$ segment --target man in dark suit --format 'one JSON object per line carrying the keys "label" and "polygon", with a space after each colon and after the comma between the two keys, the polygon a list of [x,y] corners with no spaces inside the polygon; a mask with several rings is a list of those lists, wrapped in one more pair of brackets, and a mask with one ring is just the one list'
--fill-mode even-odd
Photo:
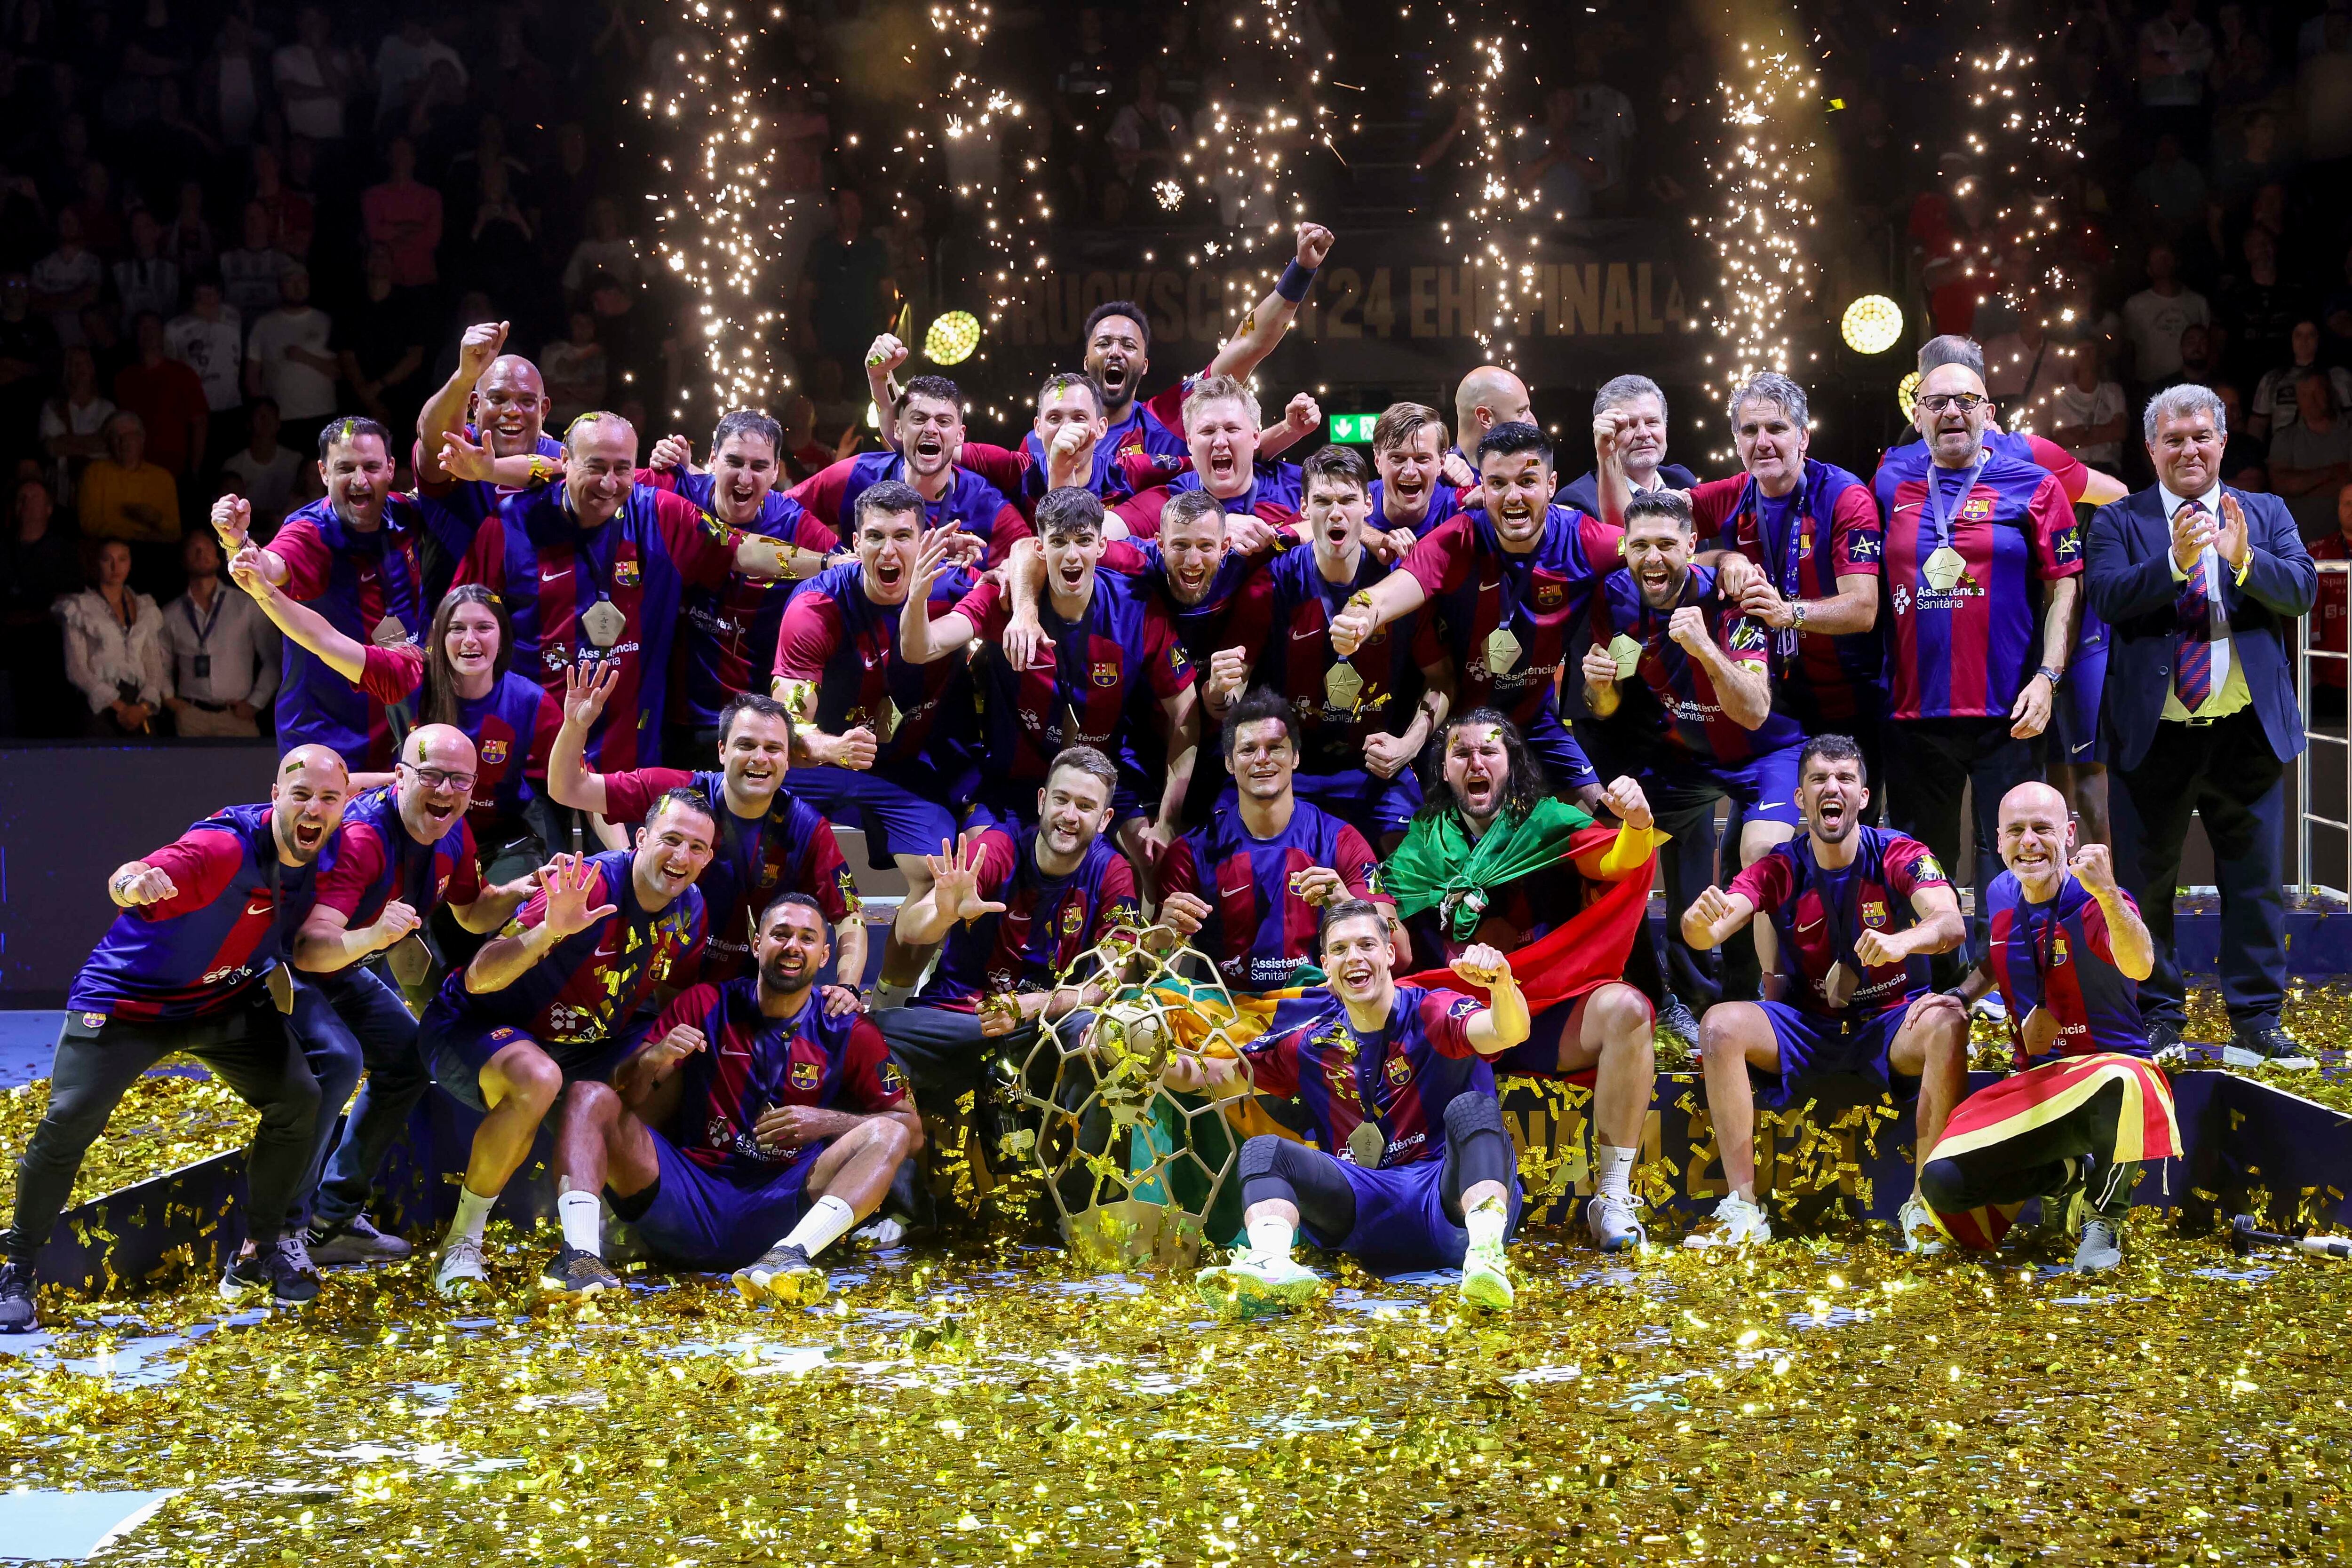
{"label": "man in dark suit", "polygon": [[2190,812],[2203,817],[2222,902],[2221,977],[2236,1047],[2271,1058],[2299,1054],[2278,1019],[2285,977],[2280,869],[2284,822],[2284,768],[2305,745],[2287,647],[2290,622],[2311,610],[2317,575],[2285,506],[2273,497],[2224,487],[2219,477],[2227,429],[2221,402],[2210,389],[2191,383],[2167,388],[2149,402],[2142,423],[2158,484],[2100,508],[2092,520],[2085,564],[2091,604],[2114,630],[2104,696],[2103,737],[2122,788],[2114,804],[2118,866],[2157,942],[2156,970],[2139,992],[2152,1046],[2177,1045],[2184,1021],[2182,980],[2174,945],[2173,894]]}

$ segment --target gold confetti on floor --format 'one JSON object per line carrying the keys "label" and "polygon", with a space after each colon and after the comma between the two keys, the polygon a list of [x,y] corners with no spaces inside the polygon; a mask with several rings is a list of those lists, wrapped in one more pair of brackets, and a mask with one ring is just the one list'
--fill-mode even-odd
{"label": "gold confetti on floor", "polygon": [[[151,1072],[134,1081],[110,1119],[106,1133],[90,1146],[80,1168],[71,1201],[77,1204],[248,1143],[254,1131],[256,1113],[223,1083],[200,1071]],[[24,1149],[47,1104],[48,1082],[44,1079],[0,1092],[0,1205],[13,1205],[16,1179],[16,1156]]]}

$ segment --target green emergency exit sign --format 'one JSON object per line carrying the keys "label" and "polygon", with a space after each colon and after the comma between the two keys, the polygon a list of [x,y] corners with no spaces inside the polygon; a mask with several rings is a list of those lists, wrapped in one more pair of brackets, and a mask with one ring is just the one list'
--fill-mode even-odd
{"label": "green emergency exit sign", "polygon": [[1379,417],[1378,413],[1335,413],[1328,416],[1328,440],[1335,444],[1370,444]]}

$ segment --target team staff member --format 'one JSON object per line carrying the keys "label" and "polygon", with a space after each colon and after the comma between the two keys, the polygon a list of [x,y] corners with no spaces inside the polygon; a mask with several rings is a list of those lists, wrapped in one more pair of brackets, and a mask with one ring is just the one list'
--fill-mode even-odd
{"label": "team staff member", "polygon": [[[1614,455],[1633,495],[1669,489],[1692,491],[1699,481],[1689,469],[1664,462],[1668,431],[1667,406],[1663,390],[1650,377],[1624,373],[1604,383],[1595,394],[1591,412],[1596,427],[1607,421],[1617,432]],[[1559,502],[1593,516],[1606,516],[1601,491],[1607,480],[1598,461],[1594,470],[1561,486]]]}
{"label": "team staff member", "polygon": [[600,1192],[611,1194],[615,1210],[659,1260],[691,1270],[729,1269],[746,1300],[810,1305],[826,1294],[826,1272],[813,1260],[880,1205],[902,1163],[922,1144],[920,1119],[877,1027],[860,1013],[839,1013],[817,996],[819,977],[830,959],[825,913],[806,894],[787,891],[758,915],[751,972],[722,984],[702,983],[677,997],[611,1082],[579,1081],[566,1092],[558,1124],[554,1168],[562,1244],[541,1275],[544,1288],[583,1296],[618,1288],[622,1281],[603,1259]]}
{"label": "team staff member", "polygon": [[[1289,987],[1313,963],[1320,908],[1343,899],[1371,901],[1393,915],[1393,905],[1379,890],[1376,856],[1361,835],[1337,817],[1297,797],[1293,783],[1299,755],[1298,726],[1289,703],[1261,687],[1243,696],[1227,716],[1224,727],[1225,763],[1238,791],[1235,810],[1213,812],[1210,822],[1171,841],[1160,862],[1161,920],[1215,964],[1231,989],[1256,993]],[[1401,927],[1395,934],[1401,956],[1411,952]]]}
{"label": "team staff member", "polygon": [[284,1016],[293,1006],[293,984],[282,963],[287,944],[316,896],[315,864],[331,846],[347,800],[347,770],[332,748],[306,744],[284,755],[267,803],[230,807],[194,825],[171,845],[117,868],[107,889],[120,913],[74,980],[51,1075],[48,1103],[19,1161],[14,1214],[0,1276],[0,1333],[25,1333],[37,1325],[35,1262],[68,1197],[84,1155],[131,1084],[163,1058],[180,1051],[200,1060],[261,1114],[247,1156],[247,1244],[225,1269],[219,1291],[233,1304],[266,1291],[276,1306],[299,1310],[318,1295],[318,1278],[284,1221],[302,1183],[320,1102],[320,1085]]}
{"label": "team staff member", "polygon": [[[1923,1162],[1965,1085],[1968,1016],[1957,999],[1927,990],[1926,956],[1957,947],[1963,937],[1958,903],[1933,853],[1917,840],[1862,824],[1870,796],[1859,747],[1849,737],[1822,736],[1807,741],[1800,765],[1805,834],[1779,845],[1732,880],[1727,891],[1708,887],[1681,917],[1685,936],[1695,947],[1718,945],[1761,914],[1769,918],[1772,946],[1790,982],[1789,999],[1719,1002],[1702,1019],[1701,1040],[1708,1107],[1729,1188],[1708,1226],[1686,1238],[1685,1246],[1703,1249],[1769,1241],[1770,1224],[1755,1194],[1753,1072],[1772,1081],[1766,1096],[1777,1107],[1801,1103],[1802,1080],[1811,1072],[1857,1072],[1916,1103],[1917,1148]],[[1934,1230],[1916,1190],[1902,1208],[1897,1230],[1906,1248]]]}
{"label": "team staff member", "polygon": [[[1713,570],[1691,565],[1695,538],[1687,500],[1678,492],[1662,491],[1635,497],[1628,510],[1622,548],[1627,565],[1608,576],[1593,601],[1591,641],[1581,669],[1585,702],[1596,721],[1627,737],[1622,750],[1647,758],[1641,775],[1662,831],[1672,836],[1712,817],[1717,800],[1728,796],[1746,815],[1738,853],[1743,865],[1752,863],[1797,829],[1797,757],[1804,734],[1772,705],[1766,632],[1720,590]],[[1719,967],[1713,954],[1678,947],[1676,986],[1709,998],[1753,997],[1759,981],[1751,948],[1726,956]],[[1673,903],[1686,904],[1711,878],[1697,856],[1681,856],[1669,863],[1682,885],[1668,887]]]}
{"label": "team staff member", "polygon": [[1461,1300],[1486,1311],[1507,1310],[1514,1300],[1503,1245],[1521,1205],[1515,1151],[1502,1122],[1490,1061],[1527,1040],[1530,1019],[1505,954],[1475,945],[1452,961],[1455,975],[1487,992],[1487,1001],[1446,989],[1397,985],[1389,910],[1350,898],[1328,909],[1315,952],[1328,975],[1328,1002],[1304,1022],[1253,1039],[1236,1060],[1178,1052],[1161,1080],[1177,1092],[1254,1092],[1298,1097],[1314,1124],[1320,1148],[1272,1134],[1251,1137],[1238,1156],[1246,1243],[1226,1265],[1202,1270],[1195,1283],[1202,1299],[1223,1316],[1247,1318],[1284,1310],[1320,1295],[1324,1282],[1291,1255],[1302,1228],[1311,1245],[1352,1255],[1381,1272],[1459,1267]]}
{"label": "team staff member", "polygon": [[2318,575],[2283,501],[2223,486],[2219,476],[2226,430],[2221,402],[2209,389],[2189,383],[2162,391],[2147,407],[2143,432],[2158,483],[2098,510],[2090,530],[2092,601],[2115,635],[2103,730],[2116,779],[2116,840],[2123,884],[2136,892],[2156,944],[2156,964],[2143,988],[2142,1009],[2159,1051],[2178,1042],[2185,1019],[2171,897],[2190,813],[2203,817],[2222,898],[2221,976],[2236,1047],[2272,1058],[2300,1054],[2278,1019],[2286,980],[2279,865],[2284,819],[2284,769],[2305,744],[2285,646],[2289,622],[2311,610]]}
{"label": "team staff member", "polygon": [[[464,526],[453,543],[436,533],[420,545],[426,604],[436,604],[448,589],[476,530],[505,497],[561,476],[566,448],[544,430],[552,404],[539,367],[524,356],[501,352],[509,334],[509,322],[474,323],[462,331],[453,375],[419,410],[412,466],[421,490]],[[453,440],[478,444],[499,468],[497,474],[460,476],[444,465],[444,452]]]}
{"label": "team staff member", "polygon": [[634,1021],[643,1005],[691,984],[709,924],[696,880],[711,857],[716,827],[703,798],[679,789],[658,799],[639,832],[635,848],[578,857],[559,854],[541,873],[539,889],[501,935],[484,946],[465,968],[451,974],[421,1019],[419,1040],[436,1085],[483,1117],[474,1135],[454,1218],[435,1266],[435,1287],[445,1296],[463,1296],[488,1283],[483,1234],[497,1197],[528,1153],[538,1127],[567,1082],[606,1075],[642,1039],[644,1027]]}
{"label": "team staff member", "polygon": [[299,1207],[309,1207],[308,1243],[314,1263],[379,1262],[408,1256],[407,1242],[376,1230],[362,1212],[373,1176],[430,1081],[416,1043],[417,1024],[397,988],[376,970],[379,956],[403,988],[422,989],[434,958],[425,943],[425,924],[444,908],[465,931],[488,934],[500,927],[534,889],[527,873],[505,887],[483,884],[467,811],[478,768],[475,748],[462,731],[430,723],[409,733],[392,783],[357,795],[344,813],[335,852],[319,880],[318,897],[292,943],[292,965],[310,977],[294,1017],[321,1084],[324,1105],[340,1108],[349,1098],[363,1064],[367,1076],[330,1156],[333,1113],[320,1117],[310,1178]]}
{"label": "team staff member", "polygon": [[554,836],[554,820],[543,793],[546,766],[562,717],[560,700],[513,669],[513,638],[503,603],[486,586],[471,583],[450,591],[434,614],[425,644],[419,719],[457,728],[475,747],[478,762],[467,818],[491,882],[511,881],[541,864]]}
{"label": "team staff member", "polygon": [[[1996,804],[2010,788],[2041,774],[2041,744],[2072,650],[2079,605],[2082,541],[2058,482],[2041,468],[1988,449],[1984,439],[1992,409],[1979,375],[1961,363],[1947,363],[1929,372],[1917,388],[1914,420],[1926,439],[1923,459],[1900,447],[1881,465],[1874,487],[1885,523],[1885,593],[1892,613],[1888,654],[1890,701],[1886,744],[1891,820],[1949,864],[1958,855],[1962,787],[1973,789],[1979,890],[1997,877]],[[1974,951],[1982,943],[1982,898],[1969,929]],[[1964,964],[1956,957],[1936,966],[1956,984]]]}
{"label": "team staff member", "polygon": [[610,773],[590,772],[584,762],[585,743],[618,678],[610,665],[597,672],[567,671],[563,724],[551,748],[547,784],[556,802],[616,821],[641,821],[657,799],[682,789],[702,799],[718,830],[714,857],[697,883],[710,916],[710,932],[699,970],[705,981],[720,984],[751,969],[758,909],[783,892],[814,899],[834,931],[841,988],[851,1001],[864,988],[866,946],[862,904],[831,825],[818,810],[786,788],[794,731],[788,709],[766,695],[744,694],[732,698],[718,715],[718,771],[646,768]]}
{"label": "team staff member", "polygon": [[1921,1169],[1921,1191],[1945,1232],[1970,1249],[1996,1247],[2018,1205],[2040,1197],[2044,1234],[2079,1239],[2072,1267],[2078,1272],[2102,1272],[2121,1263],[2121,1225],[2143,1162],[2179,1151],[2169,1083],[2150,1061],[2136,988],[2153,971],[2153,941],[2131,897],[2117,886],[2106,846],[2075,843],[2065,800],[2050,786],[2028,782],[2000,802],[2000,853],[2008,870],[1991,886],[1989,954],[1962,988],[1967,998],[1998,986],[2006,1003],[2016,1074],[1962,1101]]}

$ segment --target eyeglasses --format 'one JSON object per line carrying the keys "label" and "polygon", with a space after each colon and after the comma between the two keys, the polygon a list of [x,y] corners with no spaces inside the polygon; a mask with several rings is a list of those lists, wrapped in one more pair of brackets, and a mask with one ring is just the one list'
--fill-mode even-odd
{"label": "eyeglasses", "polygon": [[401,764],[409,768],[426,788],[436,789],[446,788],[469,793],[476,782],[475,775],[421,766]]}
{"label": "eyeglasses", "polygon": [[1956,407],[1964,413],[1969,413],[1991,401],[1984,395],[1969,392],[1953,393],[1931,394],[1918,398],[1916,406],[1929,413],[1937,414]]}

